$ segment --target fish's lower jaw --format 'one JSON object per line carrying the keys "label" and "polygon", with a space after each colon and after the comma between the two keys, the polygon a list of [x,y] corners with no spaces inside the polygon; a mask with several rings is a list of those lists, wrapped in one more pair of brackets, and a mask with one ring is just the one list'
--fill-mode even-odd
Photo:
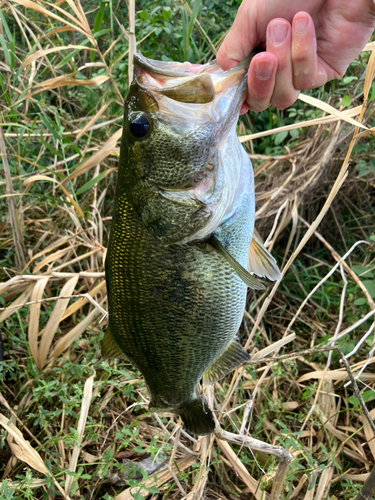
{"label": "fish's lower jaw", "polygon": [[215,420],[212,412],[206,403],[197,397],[191,401],[181,404],[175,413],[181,417],[185,428],[190,433],[196,435],[208,435],[215,431]]}

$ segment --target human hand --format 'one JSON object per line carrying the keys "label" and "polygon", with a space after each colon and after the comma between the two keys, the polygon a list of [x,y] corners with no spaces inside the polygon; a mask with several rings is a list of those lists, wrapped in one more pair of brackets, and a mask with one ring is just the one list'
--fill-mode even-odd
{"label": "human hand", "polygon": [[[225,71],[242,61],[256,46],[266,47],[266,52],[255,55],[250,64],[248,76],[248,97],[241,110],[242,113],[250,109],[257,112],[264,110],[271,104],[280,109],[284,109],[295,102],[300,90],[318,87],[333,79],[342,77],[349,65],[361,51],[370,37],[375,26],[375,0],[291,0],[282,2],[278,0],[243,0],[232,27],[217,54],[217,62]],[[300,11],[302,3],[304,11]]]}

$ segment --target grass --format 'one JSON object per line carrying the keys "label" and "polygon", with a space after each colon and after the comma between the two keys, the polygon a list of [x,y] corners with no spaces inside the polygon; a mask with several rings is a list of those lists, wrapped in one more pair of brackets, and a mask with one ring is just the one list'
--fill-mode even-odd
{"label": "grass", "polygon": [[[127,89],[129,35],[126,6],[109,2],[62,3],[56,6],[19,0],[1,4],[0,43],[0,141],[5,179],[1,181],[0,262],[0,325],[4,346],[4,361],[0,361],[1,412],[21,433],[0,430],[0,498],[152,499],[193,498],[267,498],[277,464],[273,458],[216,439],[195,441],[185,435],[174,441],[179,426],[173,414],[156,416],[147,412],[147,392],[140,374],[124,362],[102,361],[99,344],[107,323],[101,312],[107,309],[103,267],[109,230],[121,128],[123,98]],[[240,336],[253,353],[279,340],[292,328],[297,338],[283,350],[291,354],[315,347],[314,351],[288,360],[258,362],[216,384],[214,394],[208,394],[225,430],[237,433],[242,427],[255,438],[287,448],[294,455],[283,493],[285,499],[354,498],[375,463],[374,435],[364,419],[359,404],[336,352],[318,351],[338,332],[349,328],[375,308],[375,217],[373,200],[374,160],[372,135],[363,135],[349,146],[355,128],[343,118],[361,119],[366,128],[374,127],[374,59],[367,50],[351,66],[345,78],[310,93],[318,102],[305,97],[285,112],[273,109],[241,119],[238,131],[254,164],[257,196],[257,228],[286,272],[280,284],[262,294],[250,292]],[[139,50],[149,57],[200,62],[211,59],[236,12],[237,2],[201,1],[191,5],[166,0],[163,4],[145,1],[136,3],[135,30]],[[372,417],[375,413],[374,373],[372,348],[374,337],[372,332],[348,361],[356,374],[366,365],[358,383]],[[348,355],[372,325],[371,317],[337,342]],[[167,464],[174,445],[178,442],[175,472],[154,469],[148,458]],[[330,277],[324,278],[343,255],[361,239],[370,243],[358,245]],[[323,118],[324,102],[334,107],[325,112],[331,117]],[[368,98],[369,108],[362,107],[363,91]]]}

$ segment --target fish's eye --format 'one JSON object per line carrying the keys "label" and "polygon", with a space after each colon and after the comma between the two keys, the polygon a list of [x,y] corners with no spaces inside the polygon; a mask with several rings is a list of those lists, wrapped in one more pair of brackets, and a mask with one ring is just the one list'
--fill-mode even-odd
{"label": "fish's eye", "polygon": [[150,129],[150,122],[148,118],[144,115],[138,115],[130,122],[129,127],[131,134],[136,138],[141,138],[145,137],[148,133]]}

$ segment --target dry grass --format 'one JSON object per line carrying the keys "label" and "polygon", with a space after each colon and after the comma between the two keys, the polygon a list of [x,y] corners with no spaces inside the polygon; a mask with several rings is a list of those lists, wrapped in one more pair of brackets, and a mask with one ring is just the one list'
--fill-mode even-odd
{"label": "dry grass", "polygon": [[[123,98],[112,71],[120,59],[107,63],[109,50],[102,52],[79,0],[51,4],[22,0],[3,3],[30,47],[34,41],[39,49],[29,54],[16,52],[17,63],[23,67],[19,89],[12,88],[10,59],[0,67],[13,102],[6,104],[8,113],[14,105],[20,110],[17,132],[0,118],[0,143],[5,179],[1,182],[10,218],[1,227],[2,248],[14,254],[14,266],[3,269],[3,281],[0,285],[0,324],[16,318],[27,335],[30,354],[20,351],[20,364],[30,366],[30,355],[37,369],[34,377],[49,382],[57,372],[62,383],[70,384],[68,376],[57,371],[67,363],[80,364],[95,342],[89,335],[99,336],[106,326],[106,293],[103,268],[110,217],[108,197],[112,197],[121,128],[116,125],[121,119]],[[343,256],[317,231],[324,217],[335,210],[335,203],[348,182],[348,170],[356,140],[373,135],[370,125],[373,111],[360,104],[344,111],[303,94],[301,101],[324,110],[325,116],[287,127],[306,128],[297,145],[280,156],[255,155],[257,138],[280,132],[281,128],[241,137],[256,165],[255,174],[257,189],[257,228],[265,236],[268,249],[280,248],[279,240],[284,241],[282,273],[298,281],[297,260],[303,258],[314,273],[314,266],[328,268],[310,294],[300,282],[305,298],[289,300],[279,281],[263,294],[251,295],[244,319],[245,346],[254,353],[289,335],[295,327],[297,336],[289,350],[296,360],[265,358],[250,369],[242,368],[213,388],[204,390],[222,426],[245,435],[254,433],[271,444],[282,443],[302,466],[289,474],[284,497],[289,499],[318,500],[329,498],[331,489],[345,493],[345,480],[363,484],[375,465],[375,434],[363,415],[347,402],[351,391],[347,372],[328,356],[317,358],[322,337],[327,345],[365,324],[362,317],[373,320],[375,304],[362,279],[351,269],[350,254],[358,244],[366,247],[366,242],[356,243]],[[249,455],[215,435],[197,440],[180,431],[180,423],[170,414],[163,419],[146,413],[147,393],[140,378],[126,365],[121,373],[114,367],[117,378],[109,384],[99,357],[93,350],[81,397],[79,419],[65,412],[65,402],[59,417],[35,434],[27,415],[31,408],[35,383],[30,375],[24,387],[2,387],[0,424],[7,430],[6,441],[12,455],[5,454],[3,476],[16,488],[20,461],[31,468],[30,486],[39,498],[54,498],[53,485],[63,498],[102,498],[108,493],[118,500],[147,497],[196,499],[253,498],[266,500],[270,496],[259,487],[273,484],[274,464],[260,453],[249,466]],[[62,104],[66,97],[61,90],[68,86],[98,86],[98,96],[109,82],[119,105],[117,116],[109,115],[110,102],[103,102],[93,116],[85,116],[73,123],[61,118],[59,132],[48,122],[36,121],[37,133],[27,114],[28,107],[36,103],[44,115],[45,109],[34,97],[48,91]],[[158,452],[165,466],[129,489],[128,478],[114,458],[141,461],[146,455],[132,449],[136,443],[149,455]],[[93,61],[86,54],[80,72],[100,68],[106,74],[76,79],[77,71],[63,73],[55,54],[74,50],[94,53]],[[332,273],[340,273],[342,291],[338,310],[332,310],[314,301],[313,294],[326,285]],[[370,312],[351,323],[345,316],[346,309],[353,310],[347,290],[348,279],[356,283],[366,299]],[[372,388],[375,381],[373,347],[367,358],[362,356],[349,366],[364,388]],[[23,126],[28,132],[21,140],[40,141],[41,153],[35,161],[19,155],[15,141]],[[302,253],[313,235],[321,241],[332,258],[322,262]],[[60,31],[78,32],[87,39],[87,45],[54,46],[52,40]],[[50,150],[63,151],[64,137],[79,145],[80,153],[70,150],[68,156],[46,165],[42,156]],[[375,74],[375,52],[370,53],[363,89],[365,104]],[[37,11],[51,29],[47,38],[35,25],[20,7]],[[139,429],[124,451],[117,451],[126,436],[116,437],[125,428]],[[173,452],[176,460],[169,466],[163,452]],[[135,47],[134,24],[128,33],[123,31]],[[10,170],[9,163],[27,165],[29,169]],[[80,467],[92,474],[89,480],[77,472]],[[51,199],[38,202],[37,196],[46,192]],[[28,194],[36,193],[34,206],[29,202]],[[131,394],[123,397],[124,387],[132,387]],[[51,408],[62,404],[51,396]],[[303,422],[294,417],[302,407]],[[317,314],[320,310],[326,313],[324,323]],[[93,439],[89,430],[93,426],[98,437]],[[51,77],[38,76],[47,68]],[[74,432],[75,441],[65,439]],[[310,392],[305,401],[300,395]]]}

